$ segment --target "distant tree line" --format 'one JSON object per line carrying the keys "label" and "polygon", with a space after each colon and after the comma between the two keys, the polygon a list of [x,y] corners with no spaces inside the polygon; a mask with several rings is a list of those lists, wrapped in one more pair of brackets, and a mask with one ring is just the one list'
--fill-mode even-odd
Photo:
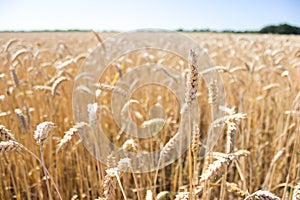
{"label": "distant tree line", "polygon": [[236,31],[230,30],[216,31],[208,29],[197,29],[191,30],[177,29],[177,31],[182,32],[214,32],[233,33],[262,33],[267,34],[265,33],[278,34],[300,34],[300,27],[293,26],[288,24],[281,24],[277,25],[272,25],[266,26],[259,30],[254,30]]}
{"label": "distant tree line", "polygon": [[268,33],[285,34],[300,34],[300,28],[295,26],[292,26],[288,24],[281,24],[277,26],[271,25],[272,26],[267,26],[263,28],[258,32],[260,33]]}

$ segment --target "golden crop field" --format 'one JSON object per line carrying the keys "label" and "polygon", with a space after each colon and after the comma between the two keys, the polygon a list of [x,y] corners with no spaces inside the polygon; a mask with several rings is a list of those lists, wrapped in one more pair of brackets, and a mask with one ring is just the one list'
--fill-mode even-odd
{"label": "golden crop field", "polygon": [[[198,103],[199,110],[196,114],[199,118],[199,122],[193,122],[191,131],[193,137],[191,147],[179,159],[160,170],[142,173],[123,172],[120,168],[129,167],[131,160],[120,160],[111,153],[107,158],[107,164],[98,161],[83,145],[79,132],[92,124],[76,123],[73,115],[72,98],[76,78],[88,55],[112,33],[74,32],[63,33],[0,33],[0,200],[17,199],[114,199],[163,200],[174,199],[178,200],[195,199],[271,199],[300,200],[300,36],[247,34],[195,33],[184,33],[196,41],[207,51],[222,79],[226,95],[226,116],[218,121],[224,128],[213,149],[204,155],[200,150],[208,133],[212,114],[211,110],[219,93],[213,82],[207,85],[202,78],[197,75],[202,73],[186,60],[167,53],[145,50],[125,55],[112,62],[99,80],[94,101],[95,105],[93,113],[105,134],[115,146],[132,153],[153,151],[163,149],[164,153],[174,151],[179,148],[174,141],[183,119],[177,97],[173,92],[159,85],[146,85],[130,90],[134,82],[122,89],[115,85],[120,77],[134,69],[135,64],[162,64],[171,66],[189,79],[190,88],[186,98]],[[117,125],[113,115],[111,100],[113,91],[122,94],[131,92],[130,99],[126,105],[132,119],[140,126],[160,127],[160,131],[150,139],[140,138],[124,134],[124,130]],[[171,83],[177,78],[169,74]],[[163,126],[159,126],[161,118],[165,118]],[[145,78],[148,74],[142,74],[137,80]],[[80,88],[89,94],[89,89]]]}

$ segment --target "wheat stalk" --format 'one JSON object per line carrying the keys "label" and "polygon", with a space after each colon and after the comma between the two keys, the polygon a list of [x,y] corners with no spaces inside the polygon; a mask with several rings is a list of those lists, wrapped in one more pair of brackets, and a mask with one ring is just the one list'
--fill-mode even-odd
{"label": "wheat stalk", "polygon": [[45,121],[47,122],[43,122],[37,125],[36,129],[34,133],[34,137],[39,145],[40,146],[41,160],[45,177],[46,177],[46,184],[49,197],[50,200],[52,199],[52,196],[50,190],[49,181],[47,177],[47,171],[48,171],[45,165],[44,156],[43,146],[44,142],[47,138],[49,132],[53,129],[54,125],[54,123],[53,122],[49,122]]}

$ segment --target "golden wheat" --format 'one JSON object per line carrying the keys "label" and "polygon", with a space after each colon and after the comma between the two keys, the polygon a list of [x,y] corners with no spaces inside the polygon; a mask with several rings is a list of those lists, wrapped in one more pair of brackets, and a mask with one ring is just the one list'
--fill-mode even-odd
{"label": "golden wheat", "polygon": [[[99,123],[104,133],[115,146],[114,150],[127,150],[138,156],[142,153],[161,150],[160,159],[165,159],[168,154],[179,150],[181,139],[180,134],[193,133],[190,150],[182,155],[178,160],[158,172],[141,174],[121,173],[121,169],[130,171],[132,166],[125,157],[118,162],[113,154],[108,154],[106,166],[94,158],[84,147],[81,140],[71,143],[70,141],[78,131],[72,115],[72,100],[73,83],[84,77],[90,80],[89,73],[78,74],[82,65],[92,50],[113,33],[83,33],[1,33],[0,48],[0,99],[0,122],[13,131],[15,138],[5,126],[0,125],[0,149],[5,155],[0,157],[0,170],[2,175],[0,183],[0,199],[74,199],[78,198],[87,199],[106,199],[145,199],[149,190],[148,199],[235,199],[239,197],[248,198],[298,200],[299,188],[299,166],[300,160],[298,149],[300,139],[299,104],[300,92],[298,75],[300,71],[299,36],[196,33],[187,34],[201,44],[204,49],[211,57],[215,65],[203,70],[198,72],[197,53],[192,51],[188,61],[169,53],[148,49],[123,55],[108,66],[95,86],[96,94],[94,104],[89,105],[88,116],[90,125]],[[165,92],[170,88],[151,87],[148,91],[147,86],[137,87],[140,79],[147,78],[147,74],[142,74],[127,84],[122,79],[138,65],[151,65],[156,64],[153,69],[167,77],[162,84],[178,84],[182,77],[187,80],[185,91],[181,91],[186,98],[186,102],[194,102],[198,104],[200,122],[187,121],[181,117],[192,111],[187,104],[180,108],[174,93]],[[112,92],[126,98],[125,104],[120,107],[121,120],[133,119],[139,127],[160,129],[159,133],[150,138],[142,139],[129,136],[125,131],[138,136],[138,131],[123,124],[117,125],[113,118],[111,99]],[[210,126],[226,126],[211,152],[202,152]],[[217,70],[222,79],[226,95],[226,105],[235,108],[217,107],[218,99],[222,93],[218,90],[220,83],[213,77],[207,83],[200,77]],[[42,121],[50,121],[57,126],[49,137],[46,129],[34,127]],[[211,123],[209,120],[213,114],[210,107],[224,111],[227,115]],[[74,89],[84,94],[95,95],[90,88],[81,85]],[[119,179],[105,172],[106,167],[118,169]],[[60,157],[54,154],[69,142],[70,151],[63,151]],[[158,105],[165,115],[160,115],[149,108]],[[190,125],[191,130],[182,132],[181,122],[186,126]],[[35,138],[40,145],[33,145],[32,133],[35,129]],[[248,191],[255,191],[259,188],[273,192],[260,191],[249,195]],[[178,74],[169,71],[164,65],[176,70]],[[35,155],[41,153],[42,160]],[[41,163],[45,173],[41,173]],[[52,195],[44,195],[47,190]],[[12,152],[22,150],[21,154]],[[47,183],[49,178],[51,186]]]}

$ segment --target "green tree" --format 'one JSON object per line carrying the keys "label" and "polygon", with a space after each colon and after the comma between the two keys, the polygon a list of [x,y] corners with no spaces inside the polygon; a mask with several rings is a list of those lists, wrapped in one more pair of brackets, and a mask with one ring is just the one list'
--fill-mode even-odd
{"label": "green tree", "polygon": [[277,26],[272,25],[268,26],[267,26],[263,28],[258,32],[260,33],[266,33],[283,34],[300,34],[300,28],[295,26],[292,26],[288,24],[281,24]]}

